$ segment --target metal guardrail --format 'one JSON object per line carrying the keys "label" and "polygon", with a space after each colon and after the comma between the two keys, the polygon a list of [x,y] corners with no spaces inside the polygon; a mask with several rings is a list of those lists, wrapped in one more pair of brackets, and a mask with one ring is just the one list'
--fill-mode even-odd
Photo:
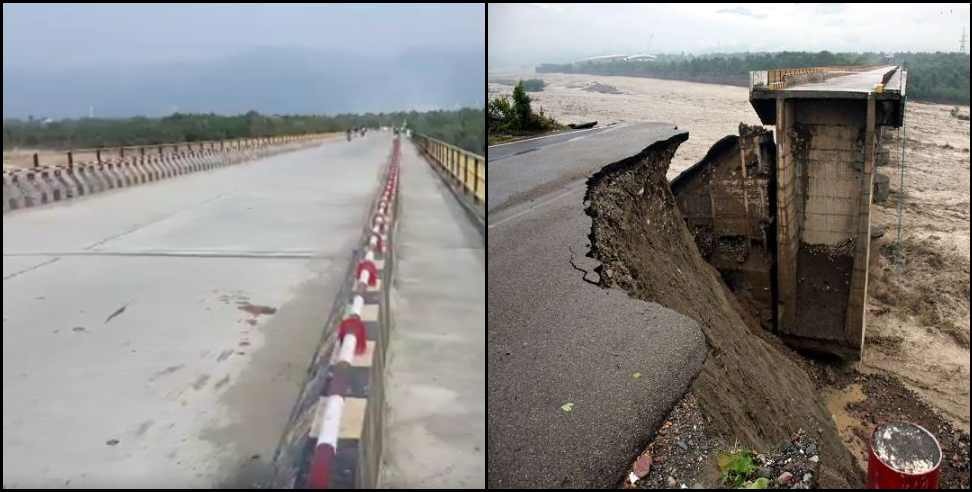
{"label": "metal guardrail", "polygon": [[750,89],[759,88],[770,90],[781,90],[792,84],[794,79],[799,76],[820,73],[824,79],[877,68],[882,65],[865,65],[863,66],[831,66],[775,69],[755,71],[750,71]]}
{"label": "metal guardrail", "polygon": [[413,139],[425,153],[429,155],[434,161],[453,176],[463,187],[466,192],[471,194],[478,203],[485,203],[486,195],[486,161],[484,157],[467,151],[446,142],[419,134],[414,134]]}

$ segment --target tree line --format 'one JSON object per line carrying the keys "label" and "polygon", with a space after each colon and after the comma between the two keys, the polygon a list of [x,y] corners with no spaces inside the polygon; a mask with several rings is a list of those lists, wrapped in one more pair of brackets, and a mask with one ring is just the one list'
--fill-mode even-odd
{"label": "tree line", "polygon": [[820,66],[895,64],[903,64],[908,71],[907,94],[910,98],[943,103],[969,104],[970,96],[969,74],[970,55],[960,53],[899,53],[891,55],[876,53],[832,53],[828,51],[815,52],[739,53],[715,54],[702,56],[666,55],[652,61],[557,64],[543,64],[536,67],[537,72],[580,73],[588,74],[637,76],[746,86],[749,82],[749,71],[779,68],[796,68]]}
{"label": "tree line", "polygon": [[8,149],[18,147],[60,149],[150,145],[179,142],[190,142],[331,132],[339,132],[358,127],[377,128],[383,126],[401,126],[405,121],[412,130],[453,144],[472,152],[484,154],[486,143],[484,109],[465,108],[457,110],[415,111],[406,112],[324,115],[264,115],[254,111],[239,115],[230,115],[177,113],[161,118],[134,117],[130,118],[89,118],[56,120],[26,119],[3,119],[3,148]]}

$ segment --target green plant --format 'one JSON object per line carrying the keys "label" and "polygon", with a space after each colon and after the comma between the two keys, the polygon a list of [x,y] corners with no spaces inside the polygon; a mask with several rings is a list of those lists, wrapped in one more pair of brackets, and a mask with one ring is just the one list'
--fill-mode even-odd
{"label": "green plant", "polygon": [[744,484],[757,470],[753,455],[750,451],[742,450],[726,453],[721,453],[718,458],[718,465],[720,470],[722,483],[729,487],[736,488]]}
{"label": "green plant", "polygon": [[531,99],[526,93],[522,81],[519,81],[513,91],[513,109],[515,130],[526,130],[530,128],[532,110],[530,105]]}
{"label": "green plant", "polygon": [[748,489],[764,489],[769,488],[769,479],[765,477],[760,477],[755,480],[752,480],[743,484],[741,488]]}
{"label": "green plant", "polygon": [[769,479],[764,477],[760,477],[755,480],[744,483],[741,488],[750,489],[764,489],[768,488],[769,484]]}
{"label": "green plant", "polygon": [[491,134],[508,131],[510,125],[514,118],[513,108],[508,96],[499,96],[490,100],[487,107],[488,129]]}
{"label": "green plant", "polygon": [[533,112],[531,101],[524,88],[524,81],[519,81],[514,88],[512,98],[505,96],[494,97],[487,103],[487,125],[490,144],[497,143],[510,136],[524,135],[557,129],[563,126],[544,114],[542,110],[537,113]]}

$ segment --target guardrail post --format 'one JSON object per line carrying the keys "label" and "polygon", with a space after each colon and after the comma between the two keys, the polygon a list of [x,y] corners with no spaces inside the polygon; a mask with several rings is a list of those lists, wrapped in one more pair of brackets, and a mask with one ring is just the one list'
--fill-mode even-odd
{"label": "guardrail post", "polygon": [[474,162],[474,170],[473,193],[474,197],[478,199],[478,195],[479,173],[479,166],[478,162]]}
{"label": "guardrail post", "polygon": [[126,148],[122,147],[120,149],[120,158],[124,159],[124,153],[125,149]]}
{"label": "guardrail post", "polygon": [[468,190],[468,169],[469,157],[467,154],[463,154],[463,185],[464,191]]}
{"label": "guardrail post", "polygon": [[102,163],[101,154],[101,149],[96,149],[96,159],[99,164]]}
{"label": "guardrail post", "polygon": [[73,168],[73,153],[70,151],[68,151],[67,154],[68,159],[68,163],[69,167]]}
{"label": "guardrail post", "polygon": [[33,164],[35,168],[38,167],[39,167],[39,158],[38,153],[35,152],[33,155]]}

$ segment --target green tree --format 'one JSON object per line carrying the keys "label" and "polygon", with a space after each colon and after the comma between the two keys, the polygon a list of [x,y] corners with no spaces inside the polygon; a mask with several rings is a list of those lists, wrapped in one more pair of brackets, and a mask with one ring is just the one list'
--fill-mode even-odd
{"label": "green tree", "polygon": [[519,80],[513,91],[513,109],[515,117],[515,128],[518,130],[525,130],[530,128],[530,123],[532,114],[532,110],[530,106],[531,98],[527,95],[523,86],[523,82]]}

